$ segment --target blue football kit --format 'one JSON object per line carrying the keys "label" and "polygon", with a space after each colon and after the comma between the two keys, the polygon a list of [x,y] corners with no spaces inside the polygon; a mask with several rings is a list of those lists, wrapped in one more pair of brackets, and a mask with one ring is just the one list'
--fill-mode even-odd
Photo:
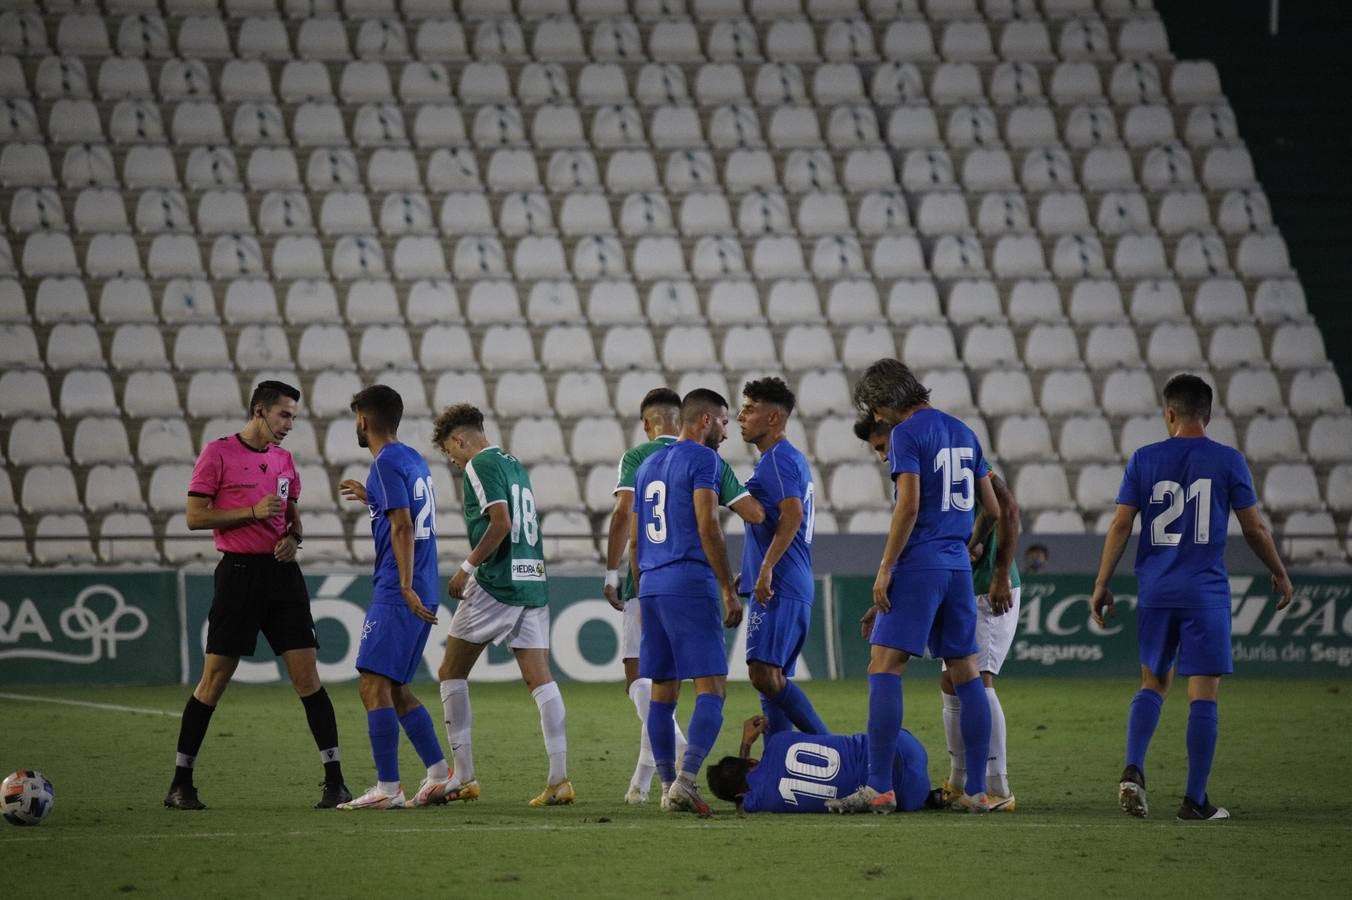
{"label": "blue football kit", "polygon": [[721,460],[715,451],[692,440],[680,440],[655,452],[643,462],[635,476],[634,511],[636,515],[639,594],[643,609],[640,648],[640,675],[657,681],[679,680],[727,673],[718,584],[700,540],[694,504],[694,491],[705,488],[718,496]]}
{"label": "blue football kit", "polygon": [[977,436],[965,423],[934,408],[922,407],[893,429],[889,441],[889,465],[894,482],[902,474],[918,475],[920,492],[916,521],[903,551],[891,570],[893,577],[889,593],[891,611],[878,615],[870,641],[920,656],[928,649],[933,656],[944,658],[964,657],[978,652],[975,634],[976,607],[967,542],[973,526],[978,483],[989,471]]}
{"label": "blue football kit", "polygon": [[[795,813],[823,813],[826,801],[850,794],[867,781],[869,748],[867,735],[804,734],[794,731],[784,731],[766,736],[761,760],[746,776],[749,789],[741,806],[745,812]],[[927,754],[922,744],[907,730],[901,729],[897,734],[892,755],[893,776],[899,811],[912,811],[922,809],[930,792]]]}
{"label": "blue football kit", "polygon": [[400,590],[400,579],[391,539],[389,511],[407,509],[414,527],[413,586],[424,606],[434,613],[439,605],[439,585],[435,531],[436,511],[434,490],[428,465],[419,453],[403,443],[392,443],[383,448],[373,462],[365,484],[372,532],[376,553],[372,583],[372,600],[366,616],[356,662],[357,669],[380,674],[399,684],[411,682],[417,670],[432,626],[410,612]]}
{"label": "blue football kit", "polygon": [[1231,596],[1224,561],[1228,521],[1231,511],[1252,507],[1257,501],[1248,467],[1239,451],[1204,437],[1176,437],[1140,448],[1129,459],[1116,502],[1140,510],[1141,524],[1135,567],[1138,584],[1138,639],[1141,663],[1160,676],[1168,672],[1177,657],[1179,675],[1229,674],[1233,669],[1231,654]]}
{"label": "blue football kit", "polygon": [[803,519],[793,539],[773,569],[771,601],[763,607],[753,599],[748,600],[746,660],[764,662],[781,668],[785,675],[792,676],[809,628],[815,591],[811,552],[814,519],[814,487],[811,470],[806,457],[785,439],[780,439],[762,455],[746,488],[765,509],[765,520],[759,524],[746,523],[739,588],[744,597],[752,596],[761,568],[780,522],[780,505],[786,498],[795,497],[802,501]]}

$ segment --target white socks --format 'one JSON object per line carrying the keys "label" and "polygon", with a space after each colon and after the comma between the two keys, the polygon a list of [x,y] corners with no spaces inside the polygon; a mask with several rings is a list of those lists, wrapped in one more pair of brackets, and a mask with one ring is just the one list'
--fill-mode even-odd
{"label": "white socks", "polygon": [[427,768],[427,775],[428,779],[438,781],[443,781],[449,778],[450,773],[447,761],[444,759],[439,762]]}
{"label": "white socks", "polygon": [[467,783],[475,779],[471,742],[472,715],[468,691],[468,682],[463,679],[449,679],[440,683],[447,738],[453,753],[454,771],[462,783]]}
{"label": "white socks", "polygon": [[985,691],[991,708],[991,721],[990,754],[987,771],[987,779],[988,793],[1003,797],[1010,796],[1011,792],[1008,781],[1006,750],[1006,723],[1001,704],[993,687],[987,687]]}
{"label": "white socks", "polygon": [[539,711],[545,747],[549,760],[549,769],[548,784],[553,785],[567,779],[567,742],[565,728],[565,708],[557,683],[552,681],[535,689],[532,694]]}
{"label": "white socks", "polygon": [[943,704],[942,714],[947,751],[950,761],[950,770],[949,783],[956,791],[963,791],[966,779],[965,756],[965,745],[962,737],[960,721],[961,702],[955,694],[941,693]]}
{"label": "white socks", "polygon": [[388,796],[393,796],[399,793],[401,789],[401,783],[397,781],[391,782],[377,781],[377,788],[379,792]]}

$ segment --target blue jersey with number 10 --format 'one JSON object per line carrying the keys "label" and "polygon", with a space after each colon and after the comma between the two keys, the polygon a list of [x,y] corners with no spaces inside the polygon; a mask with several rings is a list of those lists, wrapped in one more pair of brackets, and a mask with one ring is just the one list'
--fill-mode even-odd
{"label": "blue jersey with number 10", "polygon": [[966,544],[973,528],[978,479],[985,477],[989,471],[977,436],[965,423],[936,409],[924,406],[895,427],[890,435],[889,462],[894,483],[900,474],[915,474],[919,476],[920,492],[916,522],[902,554],[893,568],[970,570],[970,558]]}
{"label": "blue jersey with number 10", "polygon": [[1188,438],[1176,437],[1140,448],[1129,459],[1116,503],[1137,508],[1142,515],[1135,570],[1138,580],[1138,604],[1143,607],[1230,608],[1231,598],[1224,560],[1229,512],[1253,506],[1257,502],[1251,478],[1243,456],[1237,450],[1204,437]]}
{"label": "blue jersey with number 10", "polygon": [[712,596],[718,595],[713,572],[700,541],[693,497],[696,489],[708,489],[718,496],[721,460],[715,451],[693,440],[680,440],[654,453],[644,461],[636,473],[634,493],[640,578],[639,597],[660,594],[689,594],[692,583],[705,581]]}
{"label": "blue jersey with number 10", "polygon": [[388,513],[392,510],[407,509],[413,525],[413,586],[425,606],[434,611],[437,607],[440,594],[435,533],[436,521],[436,502],[430,471],[423,457],[409,446],[398,442],[384,446],[373,462],[366,483],[367,501],[376,553],[373,580],[372,603],[403,603],[398,569],[392,546]]}

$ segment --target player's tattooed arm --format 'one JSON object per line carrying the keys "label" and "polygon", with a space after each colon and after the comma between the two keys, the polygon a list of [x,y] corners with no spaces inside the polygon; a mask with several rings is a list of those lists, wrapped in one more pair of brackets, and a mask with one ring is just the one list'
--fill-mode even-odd
{"label": "player's tattooed arm", "polygon": [[1124,552],[1132,531],[1133,524],[1138,511],[1136,507],[1119,503],[1105,538],[1098,574],[1090,603],[1092,616],[1096,624],[1102,626],[1105,618],[1114,615],[1115,600],[1108,586],[1110,580]]}
{"label": "player's tattooed arm", "polygon": [[700,543],[720,587],[725,608],[724,626],[732,629],[741,623],[742,607],[734,588],[723,535],[718,519],[718,497],[715,491],[709,488],[696,488],[693,497]]}
{"label": "player's tattooed arm", "polygon": [[739,753],[739,757],[744,759],[749,758],[756,740],[768,730],[768,718],[762,715],[745,719]]}
{"label": "player's tattooed arm", "polygon": [[[997,537],[997,549],[989,595],[992,613],[998,616],[1008,611],[1012,605],[1012,589],[1010,583],[1010,569],[1013,549],[1017,532],[1017,518],[1012,521],[1006,509],[1006,504],[1012,505],[1012,497],[1002,481],[997,488],[998,477],[991,473],[987,477],[980,479],[979,484],[983,512],[988,510],[995,518]],[[1000,496],[1001,487],[1005,492],[1005,496]]]}
{"label": "player's tattooed arm", "polygon": [[874,607],[885,614],[891,608],[888,593],[892,578],[891,569],[900,557],[913,531],[918,514],[920,489],[919,476],[915,473],[901,473],[896,478],[897,497],[882,558],[872,591]]}
{"label": "player's tattooed arm", "polygon": [[1272,592],[1278,596],[1278,610],[1283,609],[1291,603],[1293,595],[1293,587],[1270,533],[1264,524],[1256,506],[1251,506],[1235,511],[1246,542],[1272,574]]}

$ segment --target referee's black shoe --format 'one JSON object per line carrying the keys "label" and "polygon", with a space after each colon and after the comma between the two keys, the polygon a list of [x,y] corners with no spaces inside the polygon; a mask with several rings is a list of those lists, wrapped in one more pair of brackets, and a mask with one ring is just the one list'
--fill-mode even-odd
{"label": "referee's black shoe", "polygon": [[179,784],[171,786],[163,802],[165,807],[173,809],[186,810],[202,810],[207,808],[200,800],[195,786],[191,784]]}
{"label": "referee's black shoe", "polygon": [[321,799],[316,805],[315,809],[325,809],[336,808],[339,804],[351,801],[353,796],[345,784],[339,783],[322,782],[323,792]]}

